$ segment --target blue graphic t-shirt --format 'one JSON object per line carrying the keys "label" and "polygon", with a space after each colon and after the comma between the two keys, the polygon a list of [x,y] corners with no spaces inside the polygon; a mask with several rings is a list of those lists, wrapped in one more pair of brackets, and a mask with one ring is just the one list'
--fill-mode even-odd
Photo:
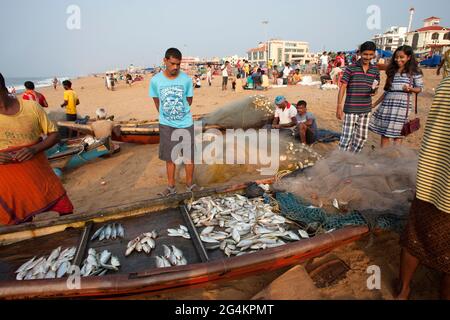
{"label": "blue graphic t-shirt", "polygon": [[160,102],[159,113],[159,120],[160,124],[176,128],[186,128],[193,125],[192,115],[190,111],[190,107],[187,101],[187,97],[193,97],[193,84],[191,78],[183,72],[179,73],[178,77],[172,80],[167,78],[162,71],[152,78],[150,84],[149,95],[153,98],[159,98]]}

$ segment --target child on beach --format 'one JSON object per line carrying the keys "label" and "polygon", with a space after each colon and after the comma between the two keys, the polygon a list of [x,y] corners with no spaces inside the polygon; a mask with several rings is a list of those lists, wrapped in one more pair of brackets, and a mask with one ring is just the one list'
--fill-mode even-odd
{"label": "child on beach", "polygon": [[[378,68],[370,64],[375,55],[376,47],[375,43],[369,41],[362,44],[360,48],[361,55],[361,59],[354,64],[347,67],[342,78],[338,98],[336,113],[337,120],[344,120],[339,146],[339,150],[350,151],[357,153],[361,151],[367,139],[370,114],[372,105],[372,97],[375,93],[380,81],[380,74]],[[343,102],[344,94],[346,96],[345,105]]]}
{"label": "child on beach", "polygon": [[412,47],[408,46],[401,46],[394,52],[394,59],[392,59],[386,71],[387,77],[384,94],[373,104],[373,108],[377,106],[381,103],[381,105],[373,114],[370,120],[369,129],[373,132],[381,136],[381,147],[389,146],[391,138],[395,144],[401,144],[404,138],[401,133],[404,123],[408,121],[407,116],[409,114],[411,93],[417,94],[421,92],[423,87],[423,80],[422,73],[418,66]]}

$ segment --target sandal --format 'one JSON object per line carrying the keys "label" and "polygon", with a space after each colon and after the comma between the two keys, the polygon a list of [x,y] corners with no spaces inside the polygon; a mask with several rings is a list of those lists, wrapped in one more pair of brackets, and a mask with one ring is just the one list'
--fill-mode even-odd
{"label": "sandal", "polygon": [[197,184],[193,184],[190,186],[186,186],[186,191],[189,192],[197,192],[203,190],[203,188],[196,185]]}
{"label": "sandal", "polygon": [[165,197],[172,196],[176,194],[177,192],[175,187],[172,187],[168,186],[165,190],[157,194],[158,196]]}

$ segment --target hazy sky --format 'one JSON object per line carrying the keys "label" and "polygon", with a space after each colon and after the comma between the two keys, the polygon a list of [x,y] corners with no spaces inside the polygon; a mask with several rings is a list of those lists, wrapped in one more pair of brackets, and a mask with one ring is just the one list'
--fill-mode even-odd
{"label": "hazy sky", "polygon": [[[111,68],[124,67],[131,63],[144,66],[151,66],[160,62],[165,49],[171,46],[180,48],[184,55],[206,57],[238,54],[245,57],[247,49],[254,47],[267,37],[310,42],[310,51],[353,49],[360,43],[392,25],[408,25],[409,7],[414,6],[416,10],[413,27],[418,28],[422,26],[424,18],[434,15],[442,18],[442,25],[450,27],[450,0],[319,0],[315,1],[263,0],[226,1],[206,0],[193,0],[189,1],[171,0],[0,0],[0,37],[2,41],[0,71],[7,77],[44,76],[72,76],[104,71]],[[369,5],[378,5],[381,10],[381,30],[369,30],[365,24],[369,16],[366,12]],[[69,30],[66,25],[69,16],[66,12],[68,5],[78,5],[81,11],[81,29]],[[262,24],[263,20],[269,20],[267,27]]]}

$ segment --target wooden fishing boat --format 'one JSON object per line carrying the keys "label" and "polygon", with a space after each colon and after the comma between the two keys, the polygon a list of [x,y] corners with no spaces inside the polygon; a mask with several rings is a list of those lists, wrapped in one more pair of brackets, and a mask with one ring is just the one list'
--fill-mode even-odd
{"label": "wooden fishing boat", "polygon": [[[141,144],[159,144],[159,120],[143,121],[135,121],[131,120],[129,121],[120,121],[115,123],[121,126],[120,130],[121,134],[117,135],[113,133],[112,140],[122,142]],[[81,134],[85,134],[94,135],[92,128],[89,124],[78,124],[74,122],[64,121],[57,121],[58,126],[67,128],[78,132]],[[193,115],[193,120],[201,120],[205,115],[201,114],[199,115]],[[213,128],[218,129],[224,129],[219,126],[211,126],[204,126],[204,130]]]}
{"label": "wooden fishing boat", "polygon": [[[368,233],[368,227],[349,227],[295,242],[245,255],[228,258],[218,249],[214,251],[207,251],[204,246],[183,202],[193,196],[189,192],[168,198],[160,198],[129,204],[121,207],[107,208],[99,212],[60,217],[59,219],[39,221],[19,225],[0,228],[0,299],[61,298],[118,298],[135,295],[148,296],[156,294],[162,290],[173,289],[214,281],[222,281],[270,271],[289,266],[330,251],[339,246],[355,241]],[[86,257],[88,248],[102,250],[107,249],[120,259],[121,266],[118,272],[101,276],[82,277],[79,286],[68,286],[69,278],[15,281],[15,270],[32,257],[48,255],[57,246],[65,248],[75,246],[77,249],[73,264],[79,266]],[[160,234],[156,241],[156,247],[149,257],[143,253],[133,253],[126,258],[124,254],[128,241],[144,232],[148,232],[154,229]],[[188,265],[163,268],[156,268],[154,256],[162,254],[162,244],[173,244],[184,252]],[[91,242],[91,236],[100,226],[113,222],[120,222],[125,230],[125,239]],[[196,194],[196,198],[211,195],[240,193],[250,184],[241,184],[233,186],[207,189]],[[191,239],[168,236],[166,230],[182,224],[188,227]],[[271,183],[274,179],[270,179],[256,183]]]}
{"label": "wooden fishing boat", "polygon": [[[101,139],[97,141],[94,141],[90,144],[86,143],[82,138],[77,138],[73,139],[69,139],[61,143],[54,146],[50,149],[46,151],[47,157],[52,167],[52,168],[65,169],[72,169],[80,166],[91,160],[110,154],[110,152],[106,145],[108,143],[107,139]],[[120,146],[114,143],[112,146],[114,153],[120,151]]]}

